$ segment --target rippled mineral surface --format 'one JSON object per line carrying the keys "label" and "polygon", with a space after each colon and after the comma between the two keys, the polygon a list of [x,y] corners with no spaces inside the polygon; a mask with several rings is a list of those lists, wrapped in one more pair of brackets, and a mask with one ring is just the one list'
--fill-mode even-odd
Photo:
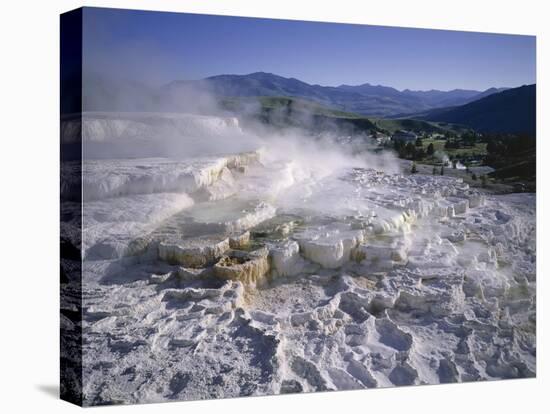
{"label": "rippled mineral surface", "polygon": [[343,168],[326,175],[297,178],[294,162],[267,161],[259,150],[223,156],[174,161],[163,158],[88,161],[84,164],[83,253],[83,379],[85,404],[130,403],[382,387],[532,377],[536,368],[535,317],[535,194],[488,195],[471,189],[459,179],[442,176],[388,174],[370,168]]}

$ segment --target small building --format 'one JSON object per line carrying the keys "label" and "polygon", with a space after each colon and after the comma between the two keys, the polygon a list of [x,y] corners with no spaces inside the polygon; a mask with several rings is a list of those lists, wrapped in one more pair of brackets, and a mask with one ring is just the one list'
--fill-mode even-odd
{"label": "small building", "polygon": [[371,138],[379,145],[384,145],[388,143],[391,139],[389,136],[377,131],[375,131],[371,134]]}
{"label": "small building", "polygon": [[397,130],[392,136],[392,141],[414,142],[418,138],[416,134],[410,131],[401,130]]}

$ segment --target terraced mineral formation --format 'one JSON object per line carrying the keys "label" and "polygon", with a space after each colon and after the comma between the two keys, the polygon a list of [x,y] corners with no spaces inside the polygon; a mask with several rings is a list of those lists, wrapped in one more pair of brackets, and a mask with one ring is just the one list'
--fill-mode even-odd
{"label": "terraced mineral formation", "polygon": [[388,174],[369,168],[347,168],[317,177],[297,172],[295,163],[265,160],[258,152],[189,161],[139,159],[96,161],[86,166],[84,247],[83,314],[85,400],[86,404],[143,402],[442,383],[535,376],[536,367],[535,195],[530,194],[490,195],[477,192],[458,179],[441,176]]}

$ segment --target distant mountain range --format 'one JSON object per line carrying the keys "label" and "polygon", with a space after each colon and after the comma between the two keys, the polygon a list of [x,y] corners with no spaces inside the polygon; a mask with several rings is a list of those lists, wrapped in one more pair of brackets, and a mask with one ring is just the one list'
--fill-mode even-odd
{"label": "distant mountain range", "polygon": [[536,84],[511,89],[490,95],[470,103],[459,106],[435,109],[424,113],[409,116],[416,119],[440,122],[445,122],[464,125],[481,132],[498,132],[535,134],[536,130]]}
{"label": "distant mountain range", "polygon": [[[241,101],[237,106],[246,112],[263,111],[263,115],[277,113],[268,107],[276,101],[279,108],[282,104],[276,98],[292,98],[293,102],[282,105],[303,113],[303,105],[296,104],[295,99],[301,99],[337,112],[347,112],[338,116],[348,118],[354,114],[359,117],[378,118],[407,118],[428,121],[458,124],[481,131],[535,133],[535,84],[512,89],[502,88],[491,88],[484,91],[457,89],[446,91],[433,90],[425,91],[400,90],[390,87],[365,83],[361,85],[342,85],[335,87],[312,85],[294,78],[287,78],[268,73],[258,72],[247,75],[220,75],[198,80],[174,81],[157,88],[126,80],[118,80],[89,75],[84,78],[83,94],[84,110],[89,111],[137,111],[194,112],[208,113],[223,108],[222,102]],[[274,99],[265,107],[267,101],[262,103],[260,98]],[[320,114],[318,106],[315,113]]]}
{"label": "distant mountain range", "polygon": [[287,78],[266,72],[257,72],[246,75],[221,75],[193,81],[173,81],[162,88],[162,93],[172,98],[185,95],[190,91],[207,90],[216,96],[229,97],[276,96],[295,97],[310,100],[337,109],[368,116],[383,117],[399,114],[416,113],[440,107],[462,105],[503,90],[507,88],[491,88],[485,91],[458,89],[447,91],[432,90],[428,91],[398,90],[391,87],[371,84],[330,86],[312,85],[294,78]]}

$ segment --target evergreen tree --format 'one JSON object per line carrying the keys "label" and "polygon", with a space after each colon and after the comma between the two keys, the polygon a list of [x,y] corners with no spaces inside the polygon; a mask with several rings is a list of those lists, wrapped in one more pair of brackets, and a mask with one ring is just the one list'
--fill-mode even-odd
{"label": "evergreen tree", "polygon": [[405,146],[405,153],[407,158],[412,159],[415,157],[416,153],[416,149],[413,143],[412,142],[408,142]]}
{"label": "evergreen tree", "polygon": [[432,156],[434,153],[434,147],[433,143],[430,143],[427,148],[427,154],[428,156]]}

